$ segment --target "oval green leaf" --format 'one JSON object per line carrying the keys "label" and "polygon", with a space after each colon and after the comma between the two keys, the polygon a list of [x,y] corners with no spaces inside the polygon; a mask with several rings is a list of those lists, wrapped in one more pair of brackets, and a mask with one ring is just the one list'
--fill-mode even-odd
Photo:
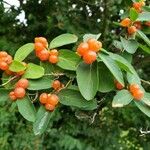
{"label": "oval green leaf", "polygon": [[9,70],[15,72],[17,72],[25,70],[26,68],[21,62],[14,60],[9,67]]}
{"label": "oval green leaf", "polygon": [[150,12],[143,12],[141,13],[140,13],[137,20],[140,21],[149,21],[150,19]]}
{"label": "oval green leaf", "polygon": [[78,38],[76,35],[67,33],[65,34],[60,35],[53,39],[50,43],[50,49],[59,47],[73,43],[77,42]]}
{"label": "oval green leaf", "polygon": [[46,110],[44,106],[41,106],[38,111],[36,115],[36,117],[35,121],[33,125],[33,130],[35,135],[39,135],[43,133],[47,128],[48,125],[50,121],[53,117],[55,113],[55,111],[51,112],[47,111]]}
{"label": "oval green leaf", "polygon": [[80,58],[77,54],[69,50],[60,50],[59,53],[59,62],[57,64],[58,66],[64,69],[69,70],[75,71],[77,68],[78,63],[79,65]]}
{"label": "oval green leaf", "polygon": [[133,100],[133,96],[131,94],[128,90],[122,90],[118,92],[117,93],[114,97],[112,103],[112,107],[123,107],[127,105]]}
{"label": "oval green leaf", "polygon": [[29,81],[29,85],[28,90],[38,90],[47,89],[51,88],[52,83],[54,79],[54,77],[50,76],[43,76],[43,77],[39,79],[29,80],[27,81]]}
{"label": "oval green leaf", "polygon": [[101,33],[97,34],[85,34],[83,37],[83,41],[85,42],[90,39],[92,39],[90,38],[98,40],[101,35]]}
{"label": "oval green leaf", "polygon": [[150,93],[146,93],[145,91],[144,96],[142,99],[142,100],[146,105],[150,106]]}
{"label": "oval green leaf", "polygon": [[98,65],[99,73],[99,89],[97,89],[101,92],[104,92],[102,93],[113,91],[111,90],[115,89],[114,82],[114,78],[108,69],[103,63],[99,63]]}
{"label": "oval green leaf", "polygon": [[27,68],[24,75],[23,74],[23,78],[32,79],[36,79],[42,77],[44,74],[44,68],[38,65],[31,63],[30,62],[27,66]]}
{"label": "oval green leaf", "polygon": [[131,20],[134,21],[138,18],[139,13],[134,9],[136,8],[130,8],[130,10],[129,15]]}
{"label": "oval green leaf", "polygon": [[79,91],[71,89],[65,89],[67,90],[62,90],[59,94],[59,100],[61,104],[69,106],[73,106],[84,110],[93,110],[97,108],[97,104],[96,100],[94,100],[88,101],[84,99],[82,95],[81,95]]}
{"label": "oval green leaf", "polygon": [[79,88],[80,91],[82,95],[86,100],[90,100],[93,99],[96,94],[96,93],[98,90],[99,85],[99,81],[98,70],[97,63],[94,63],[90,65],[84,64],[86,63],[81,62],[78,67],[77,70],[77,81]]}
{"label": "oval green leaf", "polygon": [[123,86],[124,84],[123,75],[121,71],[121,70],[113,59],[109,56],[102,53],[98,54],[99,57],[104,63],[113,75],[116,79],[116,80],[122,84]]}
{"label": "oval green leaf", "polygon": [[14,60],[21,61],[23,61],[34,49],[34,44],[32,43],[28,43],[24,45],[17,50],[14,57]]}
{"label": "oval green leaf", "polygon": [[145,114],[149,117],[150,117],[150,107],[145,104],[141,101],[134,101],[137,107]]}
{"label": "oval green leaf", "polygon": [[33,104],[30,99],[26,96],[27,97],[25,97],[22,99],[16,101],[18,108],[18,109],[20,113],[25,119],[29,121],[34,122],[35,120],[36,113],[35,108]]}
{"label": "oval green leaf", "polygon": [[123,47],[126,52],[127,50],[127,52],[132,54],[135,53],[138,47],[139,46],[137,41],[133,40],[134,39],[126,40],[125,38],[121,37],[120,40],[121,38],[121,42]]}

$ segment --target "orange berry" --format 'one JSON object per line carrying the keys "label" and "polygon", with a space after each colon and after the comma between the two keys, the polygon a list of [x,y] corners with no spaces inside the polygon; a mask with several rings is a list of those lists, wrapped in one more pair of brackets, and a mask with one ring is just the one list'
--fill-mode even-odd
{"label": "orange berry", "polygon": [[41,43],[46,49],[48,47],[48,43],[46,38],[42,37],[36,37],[35,39],[35,43]]}
{"label": "orange berry", "polygon": [[138,84],[131,84],[129,87],[130,92],[133,93],[141,88],[139,86]]}
{"label": "orange berry", "polygon": [[51,56],[52,55],[58,56],[58,50],[56,49],[54,49],[49,52]]}
{"label": "orange berry", "polygon": [[3,57],[7,57],[8,53],[7,55],[7,52],[3,51],[0,51],[0,58]]}
{"label": "orange berry", "polygon": [[52,87],[56,90],[58,90],[61,86],[61,84],[59,80],[55,80],[54,82],[53,80]]}
{"label": "orange berry", "polygon": [[14,91],[14,96],[15,94],[16,98],[20,99],[24,97],[26,93],[25,89],[21,87],[16,87]]}
{"label": "orange berry", "polygon": [[138,90],[133,93],[133,97],[137,100],[141,100],[143,97],[144,96],[144,92],[140,90]]}
{"label": "orange berry", "polygon": [[139,21],[136,21],[136,23],[135,21],[133,25],[137,28],[135,29],[141,30],[142,28],[141,22]]}
{"label": "orange berry", "polygon": [[56,64],[58,61],[58,57],[55,55],[50,55],[49,58],[49,62],[53,64]]}
{"label": "orange berry", "polygon": [[11,64],[12,62],[12,58],[9,54],[6,58],[6,62],[7,64]]}
{"label": "orange berry", "polygon": [[96,55],[97,57],[96,52],[92,51],[88,51],[88,52],[84,54],[83,59],[86,64],[90,64],[94,62],[96,59]]}
{"label": "orange berry", "polygon": [[129,18],[126,18],[124,19],[120,22],[120,25],[123,27],[129,27],[132,22],[131,21]]}
{"label": "orange berry", "polygon": [[150,27],[150,21],[146,21],[148,22],[145,22],[145,25],[149,27]]}
{"label": "orange berry", "polygon": [[96,40],[97,39],[89,39],[87,42],[89,46],[89,50],[91,50],[97,52],[102,48],[102,43],[101,42]]}
{"label": "orange berry", "polygon": [[89,46],[88,43],[84,42],[80,43],[80,44],[77,49],[77,53],[82,56],[89,50]]}
{"label": "orange berry", "polygon": [[115,85],[118,90],[122,90],[124,87],[122,84],[117,81],[115,81]]}
{"label": "orange berry", "polygon": [[53,111],[55,108],[55,106],[50,104],[45,104],[45,106],[46,110],[51,111]]}
{"label": "orange berry", "polygon": [[140,13],[142,10],[142,6],[146,5],[142,2],[134,2],[133,5],[133,9],[134,7],[137,11],[138,12]]}
{"label": "orange berry", "polygon": [[42,104],[46,104],[47,103],[48,95],[47,93],[42,93],[39,98],[40,103]]}
{"label": "orange berry", "polygon": [[9,94],[9,98],[13,101],[17,99],[14,93],[14,91],[11,91]]}
{"label": "orange berry", "polygon": [[42,43],[35,43],[34,46],[36,52],[38,52],[44,50],[45,48]]}
{"label": "orange berry", "polygon": [[38,56],[41,61],[45,61],[49,59],[49,52],[45,49],[43,50],[38,53]]}
{"label": "orange berry", "polygon": [[128,32],[129,34],[133,34],[136,33],[137,30],[135,26],[132,26],[128,27]]}
{"label": "orange berry", "polygon": [[26,79],[21,79],[17,82],[16,87],[21,87],[25,89],[29,86],[29,81]]}
{"label": "orange berry", "polygon": [[55,94],[49,94],[48,96],[47,103],[53,105],[54,106],[58,104],[59,100],[58,96]]}
{"label": "orange berry", "polygon": [[0,69],[3,70],[8,70],[9,67],[7,63],[2,61],[0,61]]}

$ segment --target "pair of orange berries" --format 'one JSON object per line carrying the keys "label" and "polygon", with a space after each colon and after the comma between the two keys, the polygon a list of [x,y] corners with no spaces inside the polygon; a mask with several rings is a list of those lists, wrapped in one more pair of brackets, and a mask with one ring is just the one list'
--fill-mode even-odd
{"label": "pair of orange berries", "polygon": [[145,2],[143,0],[139,2],[134,2],[133,4],[133,8],[135,8],[138,13],[141,13],[142,11],[142,7],[145,6]]}
{"label": "pair of orange berries", "polygon": [[52,94],[42,93],[39,98],[40,103],[44,105],[45,105],[46,110],[51,111],[53,111],[58,103],[59,102],[59,98],[58,97],[56,94]]}
{"label": "pair of orange berries", "polygon": [[120,25],[123,27],[127,27],[127,30],[130,35],[136,33],[137,31],[136,25],[132,25],[132,21],[128,18],[123,19],[120,23]]}
{"label": "pair of orange berries", "polygon": [[90,38],[87,42],[83,42],[78,46],[77,51],[78,54],[83,57],[84,62],[87,64],[91,64],[95,61],[96,61],[97,56],[97,52],[102,48],[102,44],[101,42],[96,40],[96,39],[91,38],[91,40]]}
{"label": "pair of orange berries", "polygon": [[132,84],[129,86],[129,90],[133,96],[136,100],[141,100],[143,98],[144,94],[144,93],[140,88],[138,84]]}
{"label": "pair of orange berries", "polygon": [[26,79],[21,79],[16,83],[14,91],[11,91],[9,94],[10,99],[14,101],[17,99],[21,99],[24,98],[24,97],[26,93],[25,88],[26,90],[29,85],[29,81]]}
{"label": "pair of orange berries", "polygon": [[9,69],[9,66],[12,62],[12,58],[7,52],[3,51],[1,51],[0,54],[0,69],[4,71]]}
{"label": "pair of orange berries", "polygon": [[63,85],[59,80],[55,80],[54,82],[53,80],[52,87],[55,91],[58,91],[64,87],[64,83]]}

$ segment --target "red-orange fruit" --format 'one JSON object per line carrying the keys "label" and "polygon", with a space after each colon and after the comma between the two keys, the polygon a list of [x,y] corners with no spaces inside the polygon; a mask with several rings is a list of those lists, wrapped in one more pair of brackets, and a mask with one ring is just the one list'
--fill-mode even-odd
{"label": "red-orange fruit", "polygon": [[55,108],[55,106],[47,103],[46,105],[45,103],[45,106],[46,110],[51,111],[53,111]]}
{"label": "red-orange fruit", "polygon": [[117,81],[115,81],[115,85],[118,90],[122,90],[124,87],[124,85],[123,85]]}
{"label": "red-orange fruit", "polygon": [[97,52],[102,48],[102,43],[101,42],[96,40],[96,39],[91,38],[91,40],[90,38],[87,42],[89,46],[89,50],[91,50]]}
{"label": "red-orange fruit", "polygon": [[17,99],[14,93],[14,91],[11,91],[9,94],[9,98],[13,101],[15,101]]}
{"label": "red-orange fruit", "polygon": [[48,96],[47,103],[55,106],[56,105],[58,104],[59,100],[58,96],[55,94],[49,94]]}
{"label": "red-orange fruit", "polygon": [[8,53],[7,55],[7,52],[3,51],[0,51],[0,58],[3,57],[7,57]]}
{"label": "red-orange fruit", "polygon": [[128,32],[129,34],[133,34],[137,32],[137,30],[135,26],[132,26],[128,27]]}
{"label": "red-orange fruit", "polygon": [[88,43],[84,42],[80,43],[80,44],[77,49],[77,53],[81,56],[82,56],[89,50],[89,46]]}
{"label": "red-orange fruit", "polygon": [[56,64],[58,61],[58,56],[54,55],[50,55],[49,58],[49,62],[53,64]]}
{"label": "red-orange fruit", "polygon": [[141,22],[140,21],[136,21],[136,23],[135,21],[133,25],[139,30],[143,29],[142,28]]}
{"label": "red-orange fruit", "polygon": [[126,18],[124,19],[120,22],[120,25],[123,27],[129,27],[130,26],[132,22],[129,18]]}
{"label": "red-orange fruit", "polygon": [[46,104],[47,103],[48,95],[47,93],[42,93],[39,98],[40,103],[42,104]]}
{"label": "red-orange fruit", "polygon": [[54,82],[53,80],[52,87],[56,90],[58,90],[61,86],[61,84],[59,80],[55,80]]}
{"label": "red-orange fruit", "polygon": [[16,98],[20,99],[24,98],[24,97],[26,93],[24,88],[20,87],[16,87],[14,91],[14,96],[15,94]]}
{"label": "red-orange fruit", "polygon": [[58,55],[58,50],[57,49],[53,49],[48,53],[51,55],[59,56]]}
{"label": "red-orange fruit", "polygon": [[84,54],[83,59],[86,64],[90,64],[94,62],[95,60],[96,62],[96,55],[97,57],[96,52],[92,51],[88,51],[88,52]]}
{"label": "red-orange fruit", "polygon": [[21,87],[25,89],[29,86],[29,81],[26,79],[21,79],[17,82],[16,87]]}
{"label": "red-orange fruit", "polygon": [[2,61],[0,61],[0,69],[4,71],[7,70],[8,70],[9,67],[7,63]]}
{"label": "red-orange fruit", "polygon": [[41,61],[45,61],[49,59],[49,52],[45,49],[43,50],[38,53],[38,56]]}
{"label": "red-orange fruit", "polygon": [[141,90],[138,90],[136,91],[132,94],[135,99],[137,100],[141,100],[143,98],[144,94],[145,93]]}
{"label": "red-orange fruit", "polygon": [[139,85],[135,83],[136,84],[132,84],[129,86],[129,90],[132,94],[133,93],[138,90],[140,89]]}
{"label": "red-orange fruit", "polygon": [[34,46],[36,52],[38,52],[44,50],[45,48],[42,43],[35,43]]}
{"label": "red-orange fruit", "polygon": [[46,49],[48,47],[48,43],[46,38],[42,37],[36,37],[35,39],[35,43],[41,43]]}

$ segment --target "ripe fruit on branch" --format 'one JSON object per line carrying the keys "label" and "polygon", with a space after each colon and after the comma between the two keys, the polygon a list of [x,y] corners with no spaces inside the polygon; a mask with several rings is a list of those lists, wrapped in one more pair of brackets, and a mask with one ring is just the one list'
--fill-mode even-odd
{"label": "ripe fruit on branch", "polygon": [[134,22],[133,25],[137,28],[135,29],[141,30],[142,28],[141,22],[139,21]]}
{"label": "ripe fruit on branch", "polygon": [[52,86],[54,89],[55,90],[59,90],[61,86],[61,84],[59,80],[55,80],[54,82],[53,80]]}
{"label": "ripe fruit on branch", "polygon": [[77,49],[77,53],[81,56],[82,56],[89,50],[89,46],[88,43],[84,42],[80,43],[80,44]]}
{"label": "ripe fruit on branch", "polygon": [[130,35],[136,33],[137,31],[136,27],[135,26],[132,26],[128,27],[128,32]]}
{"label": "ripe fruit on branch", "polygon": [[45,49],[44,49],[38,53],[38,56],[41,61],[45,61],[48,60],[49,56],[49,52]]}
{"label": "ripe fruit on branch", "polygon": [[45,49],[46,48],[48,47],[48,43],[46,38],[42,37],[37,37],[34,39],[35,43],[41,43]]}
{"label": "ripe fruit on branch", "polygon": [[25,89],[29,86],[29,81],[26,79],[21,79],[16,83],[16,87],[21,87]]}
{"label": "ripe fruit on branch", "polygon": [[122,84],[115,80],[115,83],[116,89],[121,90],[125,87],[122,85]]}
{"label": "ripe fruit on branch", "polygon": [[9,98],[13,101],[15,101],[17,99],[15,95],[14,91],[11,91],[9,94]]}
{"label": "ripe fruit on branch", "polygon": [[58,56],[54,55],[50,55],[49,58],[49,62],[53,64],[56,64],[58,61]]}
{"label": "ripe fruit on branch", "polygon": [[59,56],[58,55],[58,50],[57,49],[53,49],[48,53],[51,55]]}
{"label": "ripe fruit on branch", "polygon": [[51,111],[53,111],[55,108],[55,106],[48,103],[46,104],[45,105],[46,110]]}
{"label": "ripe fruit on branch", "polygon": [[120,22],[120,25],[123,27],[129,27],[130,26],[132,22],[129,18],[126,18],[124,19]]}
{"label": "ripe fruit on branch", "polygon": [[16,87],[14,91],[14,95],[15,95],[17,99],[21,99],[25,96],[26,92],[24,88],[20,87]]}
{"label": "ripe fruit on branch", "polygon": [[48,95],[47,93],[42,93],[39,98],[41,104],[46,104],[47,103]]}
{"label": "ripe fruit on branch", "polygon": [[42,43],[35,43],[34,46],[36,52],[39,52],[45,49]]}
{"label": "ripe fruit on branch", "polygon": [[92,64],[95,60],[96,62],[96,56],[97,58],[96,52],[92,51],[89,50],[88,52],[84,54],[83,59],[86,64]]}
{"label": "ripe fruit on branch", "polygon": [[59,100],[58,96],[55,94],[49,94],[48,96],[47,103],[55,106],[58,104]]}

